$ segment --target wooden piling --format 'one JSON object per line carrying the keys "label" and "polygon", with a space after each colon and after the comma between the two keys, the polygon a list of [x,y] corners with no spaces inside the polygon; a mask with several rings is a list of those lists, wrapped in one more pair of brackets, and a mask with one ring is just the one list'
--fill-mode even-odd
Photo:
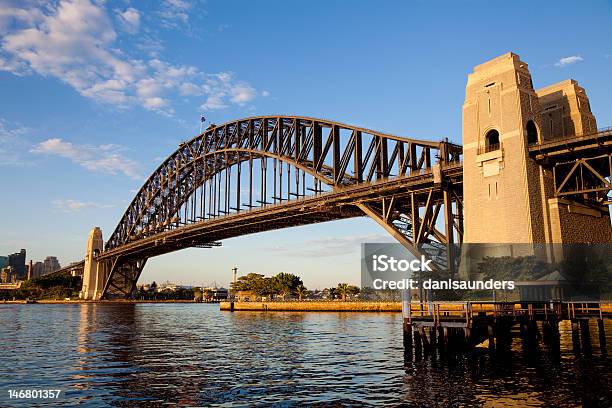
{"label": "wooden piling", "polygon": [[417,327],[414,331],[413,329],[414,345],[415,353],[417,358],[421,358],[420,357],[422,353],[422,348],[421,335]]}
{"label": "wooden piling", "polygon": [[512,341],[512,330],[513,320],[506,318],[501,318],[496,321],[495,326],[495,340],[496,350],[501,351],[505,351],[510,349]]}
{"label": "wooden piling", "polygon": [[607,355],[606,338],[605,331],[604,320],[600,318],[601,319],[597,319],[599,340],[601,352],[603,355]]}
{"label": "wooden piling", "polygon": [[590,353],[591,351],[590,331],[589,326],[589,320],[587,319],[582,319],[578,322],[580,322],[580,334],[582,346],[582,350],[586,353]]}
{"label": "wooden piling", "polygon": [[411,353],[412,351],[412,326],[409,320],[410,319],[404,318],[403,321],[403,341],[404,351],[407,352]]}
{"label": "wooden piling", "polygon": [[437,330],[435,326],[431,326],[429,332],[429,336],[430,346],[432,354],[434,357],[437,346],[437,338],[436,333],[437,335]]}
{"label": "wooden piling", "polygon": [[577,354],[580,350],[580,341],[579,324],[577,320],[572,320],[571,324],[572,336],[572,343],[573,351]]}
{"label": "wooden piling", "polygon": [[447,327],[443,327],[443,345],[444,353],[447,354],[448,354],[449,350],[449,328]]}
{"label": "wooden piling", "polygon": [[487,327],[488,341],[488,347],[490,351],[494,351],[495,349],[495,337],[494,332],[495,334],[494,326],[492,325],[488,325]]}
{"label": "wooden piling", "polygon": [[426,331],[424,326],[421,326],[420,330],[421,332],[421,340],[423,344],[423,349],[425,353],[425,354],[429,354],[430,350],[430,343],[428,339]]}
{"label": "wooden piling", "polygon": [[436,326],[437,334],[436,338],[438,351],[440,355],[445,354],[446,350],[445,341],[446,341],[444,328],[441,326]]}
{"label": "wooden piling", "polygon": [[548,346],[550,346],[552,340],[551,337],[551,327],[550,322],[546,321],[542,321],[542,339],[544,344]]}

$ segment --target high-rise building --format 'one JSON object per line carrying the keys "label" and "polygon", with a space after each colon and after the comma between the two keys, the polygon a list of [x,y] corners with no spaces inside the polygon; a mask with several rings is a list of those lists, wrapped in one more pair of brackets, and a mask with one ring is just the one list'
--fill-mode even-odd
{"label": "high-rise building", "polygon": [[33,268],[33,276],[34,278],[42,276],[44,273],[44,266],[43,262],[37,261],[39,262],[34,263]]}
{"label": "high-rise building", "polygon": [[8,255],[8,260],[9,264],[12,268],[12,270],[17,279],[24,279],[26,276],[26,262],[25,264],[26,256],[26,250],[22,248],[20,252]]}
{"label": "high-rise building", "polygon": [[55,256],[47,256],[44,261],[44,269],[43,273],[44,275],[52,273],[60,269],[61,269],[61,267],[58,260]]}
{"label": "high-rise building", "polygon": [[9,265],[8,261],[8,257],[6,256],[0,256],[0,270],[4,268]]}

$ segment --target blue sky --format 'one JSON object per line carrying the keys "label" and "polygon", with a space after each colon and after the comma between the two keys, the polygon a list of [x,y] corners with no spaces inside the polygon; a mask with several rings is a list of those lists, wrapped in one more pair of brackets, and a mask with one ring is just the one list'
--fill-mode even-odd
{"label": "blue sky", "polygon": [[[27,248],[29,260],[56,254],[62,264],[83,258],[87,233],[93,225],[102,227],[106,239],[146,177],[180,142],[198,133],[200,112],[215,123],[258,114],[296,114],[327,118],[405,136],[436,140],[446,137],[460,143],[461,112],[467,75],[474,65],[512,50],[528,63],[536,88],[573,77],[586,89],[600,127],[612,125],[612,4],[607,1],[578,2],[406,1],[238,1],[166,0],[157,2],[74,0],[70,1],[0,0],[0,255]],[[375,223],[367,219],[356,219],[258,234],[224,241],[222,248],[186,250],[149,260],[141,279],[199,284],[228,284],[233,265],[243,272],[273,274],[282,271],[299,274],[310,288],[359,281],[359,242],[389,239]]]}

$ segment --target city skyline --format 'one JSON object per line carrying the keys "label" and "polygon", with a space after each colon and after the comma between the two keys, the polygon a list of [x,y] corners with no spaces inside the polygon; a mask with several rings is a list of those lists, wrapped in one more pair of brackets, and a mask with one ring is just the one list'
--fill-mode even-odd
{"label": "city skyline", "polygon": [[[449,12],[431,23],[436,6],[423,3],[392,3],[376,10],[359,1],[350,10],[336,2],[322,7],[303,2],[300,15],[283,9],[281,2],[262,11],[255,5],[241,3],[242,11],[238,15],[216,2],[162,2],[159,6],[125,2],[61,1],[57,6],[43,7],[31,1],[27,20],[9,0],[0,20],[0,87],[4,96],[0,121],[0,181],[10,193],[1,203],[0,253],[11,253],[27,247],[30,259],[41,259],[53,252],[65,265],[83,258],[88,230],[100,225],[107,240],[141,183],[180,142],[198,134],[200,113],[213,123],[259,114],[288,113],[333,119],[409,137],[461,141],[461,107],[465,94],[465,77],[475,64],[509,51],[517,52],[533,72],[536,89],[571,77],[586,89],[599,126],[612,125],[612,111],[606,97],[611,86],[612,49],[606,40],[612,33],[606,24],[611,12],[609,3],[599,2],[589,9],[576,9],[571,2],[556,3],[554,8],[525,2],[501,6],[493,20],[484,6],[471,11],[458,4],[446,4]],[[186,250],[149,260],[140,280],[228,284],[234,265],[243,273],[256,272],[271,275],[282,271],[301,275],[307,287],[320,288],[342,281],[356,283],[359,278],[359,243],[392,239],[372,221],[361,218],[262,233],[224,241],[220,248]],[[579,20],[591,22],[579,30],[563,32],[546,47],[532,38],[545,38],[539,28],[543,20],[549,25],[568,26]],[[324,30],[290,30],[293,24],[308,28],[314,18]],[[267,60],[268,47],[284,55],[272,64]],[[276,22],[251,31],[249,22],[265,20]],[[430,39],[426,46],[417,40],[424,35]],[[520,21],[520,32],[511,28]]]}

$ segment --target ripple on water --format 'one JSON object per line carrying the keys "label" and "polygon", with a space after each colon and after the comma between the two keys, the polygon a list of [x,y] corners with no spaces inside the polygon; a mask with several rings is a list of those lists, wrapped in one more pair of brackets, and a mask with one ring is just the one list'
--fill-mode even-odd
{"label": "ripple on water", "polygon": [[[318,405],[510,406],[611,405],[609,361],[602,356],[597,345],[595,327],[592,357],[576,356],[571,352],[571,338],[567,325],[562,325],[561,355],[556,360],[544,349],[534,354],[524,352],[518,339],[514,342],[511,353],[495,358],[477,350],[471,358],[404,360],[400,316],[396,314],[356,313],[302,313],[220,312],[217,305],[195,304],[70,304],[64,305],[0,305],[0,376],[0,406],[24,405],[7,399],[7,389],[46,388],[65,390],[60,400],[37,402],[39,406],[71,406],[81,403],[104,406],[160,405],[164,404],[241,406],[274,404],[283,406]],[[612,344],[612,325],[607,325],[608,344]]]}

